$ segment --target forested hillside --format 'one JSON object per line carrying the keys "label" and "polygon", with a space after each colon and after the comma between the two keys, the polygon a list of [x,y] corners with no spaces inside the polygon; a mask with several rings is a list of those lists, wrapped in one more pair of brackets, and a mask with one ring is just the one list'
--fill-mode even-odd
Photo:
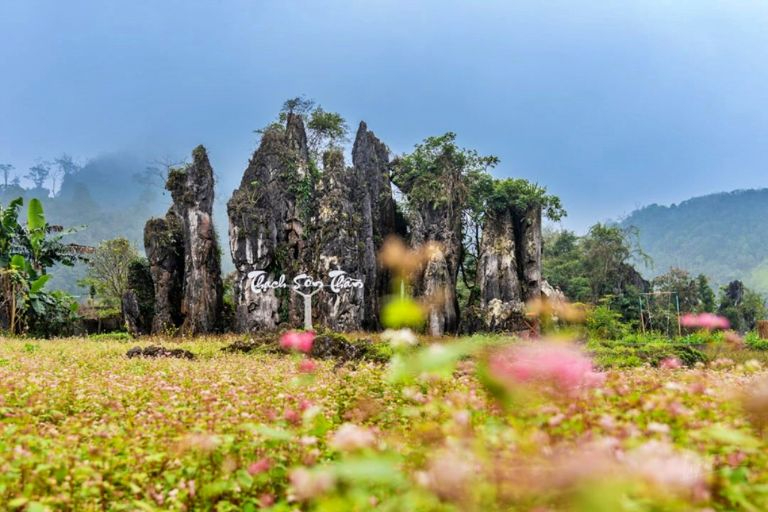
{"label": "forested hillside", "polygon": [[718,286],[737,279],[741,280],[748,286],[764,294],[768,294],[768,189],[742,190],[693,198],[678,204],[669,206],[651,205],[635,211],[622,221],[623,226],[634,226],[638,228],[640,246],[653,260],[653,268],[639,267],[648,279],[665,272],[671,267],[680,267],[694,274],[703,273],[711,279],[713,285]]}
{"label": "forested hillside", "polygon": [[[38,179],[31,188],[24,188],[17,183],[0,184],[0,205],[6,205],[16,197],[24,198],[26,204],[33,197],[41,200],[51,223],[75,229],[74,233],[67,235],[64,240],[69,243],[77,243],[94,247],[104,241],[120,237],[126,237],[140,253],[144,252],[143,234],[144,224],[149,217],[163,215],[170,204],[170,195],[164,188],[166,170],[164,164],[152,162],[148,159],[124,153],[97,156],[81,166],[74,164],[65,156],[54,161],[38,164],[35,168],[38,174],[33,177],[31,172],[26,176],[30,182]],[[85,277],[86,265],[80,261],[75,266],[56,268],[49,285],[53,289],[61,289],[79,298],[87,294],[88,290],[77,283]],[[225,200],[223,193],[216,201],[217,215],[214,220],[218,231],[225,236],[227,231],[226,216],[223,205]],[[229,257],[223,258],[227,272],[232,268]],[[68,164],[69,168],[62,170],[62,164]],[[60,186],[55,180],[57,173]]]}

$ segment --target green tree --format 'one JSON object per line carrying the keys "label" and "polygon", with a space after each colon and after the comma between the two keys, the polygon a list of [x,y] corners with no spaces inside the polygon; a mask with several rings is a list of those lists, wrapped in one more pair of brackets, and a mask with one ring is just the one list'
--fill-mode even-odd
{"label": "green tree", "polygon": [[124,293],[128,287],[130,263],[138,258],[138,253],[129,240],[121,237],[102,242],[88,259],[88,265],[86,277],[81,283],[86,286],[93,286],[96,292],[96,296],[106,305],[116,307],[120,305]]}
{"label": "green tree", "polygon": [[591,227],[588,233],[581,241],[581,247],[583,255],[584,273],[590,284],[592,302],[597,302],[600,298],[610,294],[615,295],[624,293],[631,287],[637,289],[643,289],[647,286],[642,277],[631,263],[634,258],[639,258],[647,262],[649,258],[642,251],[637,242],[637,231],[632,228],[623,228],[619,226],[597,223]]}
{"label": "green tree", "polygon": [[9,186],[9,180],[11,173],[14,168],[14,166],[10,164],[0,164],[0,173],[2,173],[3,179],[3,190],[7,190]]}
{"label": "green tree", "polygon": [[741,281],[736,280],[721,288],[720,292],[718,313],[728,319],[733,329],[741,332],[745,332],[754,329],[758,320],[763,320],[766,316],[766,312],[765,299],[759,294],[743,285]]}
{"label": "green tree", "polygon": [[579,238],[571,231],[564,230],[545,233],[543,239],[543,254],[542,273],[545,280],[551,285],[561,290],[570,300],[578,302],[590,302],[592,297],[590,284],[585,274],[584,265],[584,259]]}
{"label": "green tree", "polygon": [[347,139],[348,128],[345,119],[338,113],[325,111],[320,105],[309,114],[307,122],[307,128],[309,132],[308,141],[309,150],[314,154],[317,160],[322,151],[338,147],[338,144],[343,142]]}
{"label": "green tree", "polygon": [[700,296],[700,289],[698,281],[692,277],[688,272],[682,269],[673,267],[667,272],[654,278],[652,282],[652,287],[655,292],[667,292],[676,296],[679,303],[680,312],[696,312],[701,311],[702,300]]}
{"label": "green tree", "polygon": [[714,312],[716,307],[716,299],[715,294],[710,285],[707,277],[703,274],[699,274],[696,279],[700,303],[699,312]]}
{"label": "green tree", "polygon": [[51,167],[50,163],[46,162],[41,162],[36,165],[31,167],[28,172],[24,177],[30,180],[34,185],[35,189],[42,189],[51,172]]}

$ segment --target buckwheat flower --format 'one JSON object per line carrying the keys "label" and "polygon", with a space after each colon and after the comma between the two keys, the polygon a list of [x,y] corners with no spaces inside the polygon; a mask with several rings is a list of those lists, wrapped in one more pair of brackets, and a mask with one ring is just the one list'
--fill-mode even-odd
{"label": "buckwheat flower", "polygon": [[303,359],[299,364],[298,368],[301,373],[314,373],[319,365],[312,359]]}
{"label": "buckwheat flower", "polygon": [[711,366],[717,368],[725,368],[730,367],[735,365],[735,363],[732,359],[728,358],[722,358],[722,357],[715,360],[711,363]]}
{"label": "buckwheat flower", "polygon": [[322,494],[330,490],[334,484],[334,477],[331,473],[323,471],[311,471],[305,468],[300,467],[292,471],[289,476],[292,491],[295,497],[300,501],[306,501]]}
{"label": "buckwheat flower", "polygon": [[724,338],[725,342],[733,349],[739,349],[744,348],[745,344],[744,338],[737,333],[733,331],[726,331]]}
{"label": "buckwheat flower", "polygon": [[267,508],[272,506],[275,502],[275,497],[273,494],[265,493],[266,494],[262,494],[259,498],[259,505],[263,508]]}
{"label": "buckwheat flower", "polygon": [[294,350],[306,353],[310,352],[312,347],[315,336],[315,333],[311,331],[288,331],[281,336],[280,341],[280,346],[289,350]]}
{"label": "buckwheat flower", "polygon": [[706,485],[707,466],[704,462],[696,453],[677,449],[669,443],[664,441],[649,441],[628,453],[625,460],[626,467],[633,473],[650,482],[670,490],[694,493]]}
{"label": "buckwheat flower", "polygon": [[330,446],[340,451],[354,451],[372,446],[375,442],[375,436],[369,429],[349,423],[345,423],[335,432],[330,441]]}
{"label": "buckwheat flower", "polygon": [[418,345],[418,339],[411,329],[407,328],[403,328],[401,329],[386,329],[381,335],[382,340],[387,341],[394,348],[403,348]]}
{"label": "buckwheat flower", "polygon": [[744,410],[751,422],[757,427],[764,430],[768,424],[768,380],[764,378],[754,381],[747,387],[741,398],[741,403]]}
{"label": "buckwheat flower", "polygon": [[729,329],[730,324],[727,318],[710,313],[693,314],[690,313],[680,316],[680,324],[685,327],[697,328],[701,328],[709,330],[722,329]]}
{"label": "buckwheat flower", "polygon": [[301,418],[300,414],[296,411],[292,409],[286,409],[283,416],[286,421],[295,425],[299,424],[301,422]]}
{"label": "buckwheat flower", "polygon": [[659,367],[663,369],[681,369],[682,365],[681,361],[675,357],[669,357],[664,359],[659,363]]}
{"label": "buckwheat flower", "polygon": [[650,422],[647,426],[647,430],[651,433],[663,434],[667,434],[671,431],[669,425],[663,423],[655,422]]}
{"label": "buckwheat flower", "polygon": [[250,464],[247,469],[247,472],[252,476],[262,473],[270,469],[271,463],[270,459],[264,458],[259,460]]}
{"label": "buckwheat flower", "polygon": [[475,465],[471,454],[453,450],[443,452],[432,458],[426,471],[417,475],[417,481],[422,485],[428,488],[444,501],[460,501],[470,492],[472,480],[476,472]]}
{"label": "buckwheat flower", "polygon": [[200,433],[193,433],[185,436],[179,441],[179,446],[183,451],[190,450],[194,450],[202,452],[211,452],[215,450],[220,443],[220,439],[216,436],[212,434]]}
{"label": "buckwheat flower", "polygon": [[510,386],[522,384],[543,384],[551,386],[554,391],[559,392],[572,393],[581,389],[599,386],[604,380],[604,376],[594,371],[592,361],[579,350],[573,346],[557,343],[540,342],[533,344],[517,345],[500,351],[492,355],[489,364],[491,375],[503,384]]}

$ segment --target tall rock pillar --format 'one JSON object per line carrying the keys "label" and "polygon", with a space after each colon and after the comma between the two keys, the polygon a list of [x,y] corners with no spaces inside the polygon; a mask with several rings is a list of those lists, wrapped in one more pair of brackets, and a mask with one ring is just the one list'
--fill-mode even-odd
{"label": "tall rock pillar", "polygon": [[212,219],[212,213],[214,197],[214,175],[205,148],[200,145],[192,152],[193,160],[192,164],[182,169],[171,170],[165,187],[171,192],[174,204],[173,208],[181,221],[184,246],[184,270],[181,312],[184,319],[181,329],[182,334],[189,335],[212,332],[218,328],[222,309],[223,291],[221,276],[220,253]]}
{"label": "tall rock pillar", "polygon": [[541,276],[541,208],[536,205],[523,210],[507,207],[489,210],[484,221],[477,268],[477,279],[476,286],[478,290],[479,306],[476,312],[481,329],[489,331],[520,331],[528,326],[525,315],[525,302],[541,296],[542,281]]}
{"label": "tall rock pillar", "polygon": [[302,309],[297,297],[291,297],[285,289],[271,289],[259,292],[253,285],[258,272],[271,281],[282,274],[290,276],[301,270],[302,263],[306,258],[304,243],[305,220],[311,213],[311,200],[314,187],[314,178],[310,169],[305,129],[301,116],[289,114],[285,126],[273,126],[266,130],[244,173],[241,183],[228,203],[230,248],[237,272],[235,287],[236,317],[236,329],[242,332],[276,329],[279,324],[286,321],[297,326],[301,324]]}
{"label": "tall rock pillar", "polygon": [[155,290],[155,316],[153,320],[153,333],[165,333],[178,328],[185,335],[209,333],[220,329],[223,295],[220,265],[220,253],[212,219],[212,211],[214,195],[214,176],[205,148],[199,145],[193,152],[193,162],[185,167],[170,170],[165,187],[171,192],[173,203],[164,219],[150,219],[145,226],[144,241]]}
{"label": "tall rock pillar", "polygon": [[380,298],[387,293],[389,276],[377,266],[377,254],[387,236],[396,232],[395,219],[395,206],[389,174],[389,150],[367,127],[366,123],[361,121],[355,139],[352,151],[353,165],[358,185],[351,191],[356,195],[361,218],[361,254],[362,266],[360,270],[365,280],[365,300],[364,323],[367,328],[376,329],[379,325],[378,315],[380,306]]}

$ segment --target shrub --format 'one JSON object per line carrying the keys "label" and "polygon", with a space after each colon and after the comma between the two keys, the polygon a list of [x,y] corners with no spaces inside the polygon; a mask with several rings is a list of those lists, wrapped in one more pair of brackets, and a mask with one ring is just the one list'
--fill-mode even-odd
{"label": "shrub", "polygon": [[596,363],[603,368],[622,368],[635,367],[646,363],[656,367],[662,360],[672,357],[679,359],[682,363],[689,367],[694,365],[698,362],[707,362],[708,356],[689,342],[652,339],[652,341],[638,342],[637,336],[632,341],[623,340],[619,341],[604,340],[592,341],[588,344],[589,351],[594,355]]}
{"label": "shrub", "polygon": [[621,321],[621,314],[610,309],[608,306],[601,305],[591,309],[588,314],[586,320],[586,326],[590,338],[599,339],[609,339],[614,340],[624,338],[629,332],[629,327]]}
{"label": "shrub", "polygon": [[760,337],[758,333],[754,331],[751,331],[746,334],[745,339],[745,343],[748,348],[754,350],[762,350],[760,351],[768,350],[768,339],[764,339]]}
{"label": "shrub", "polygon": [[35,294],[33,305],[29,312],[28,324],[29,332],[32,336],[45,338],[65,336],[76,334],[80,329],[79,319],[76,313],[78,306],[74,298],[64,292],[58,291],[49,292],[40,291]]}

